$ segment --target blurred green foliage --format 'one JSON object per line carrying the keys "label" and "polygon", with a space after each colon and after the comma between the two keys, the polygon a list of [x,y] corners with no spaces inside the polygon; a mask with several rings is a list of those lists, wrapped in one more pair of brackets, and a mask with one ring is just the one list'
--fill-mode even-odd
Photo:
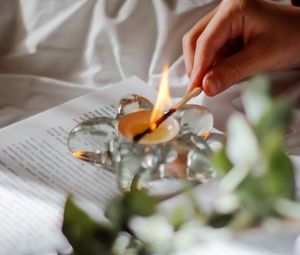
{"label": "blurred green foliage", "polygon": [[[105,215],[109,221],[105,224],[92,219],[69,199],[66,204],[64,217],[63,232],[71,244],[76,255],[90,255],[103,254],[110,255],[129,254],[133,255],[162,254],[172,254],[174,241],[176,236],[192,236],[189,223],[199,222],[199,229],[209,227],[239,229],[255,226],[262,223],[270,218],[282,218],[293,214],[292,210],[299,210],[300,206],[293,201],[295,196],[295,180],[292,164],[284,149],[283,137],[289,126],[292,116],[291,107],[288,102],[281,100],[273,100],[269,94],[268,81],[263,77],[255,77],[242,96],[245,109],[245,117],[232,118],[230,127],[234,127],[238,134],[228,129],[228,141],[224,148],[214,154],[212,160],[220,182],[220,187],[226,187],[224,191],[223,204],[226,199],[225,210],[219,202],[223,199],[216,200],[212,210],[208,211],[201,208],[201,204],[196,204],[191,195],[190,219],[187,217],[186,208],[178,206],[172,211],[169,218],[165,221],[158,217],[152,217],[158,214],[157,210],[158,200],[151,196],[144,190],[135,189],[116,198],[107,205]],[[154,236],[147,236],[149,231],[132,227],[132,219],[136,219],[150,228],[157,223],[159,228],[149,234]],[[162,228],[171,236],[160,236]],[[165,239],[172,244],[166,245],[161,239]],[[286,205],[290,212],[283,209],[281,205]],[[239,148],[239,143],[246,143],[246,146]],[[242,155],[246,160],[236,160]],[[247,125],[247,130],[243,133],[245,125]],[[237,148],[229,148],[229,146],[237,146]],[[256,154],[249,156],[249,152]],[[247,162],[247,157],[252,159]],[[244,141],[239,141],[240,137]],[[161,247],[161,251],[156,247]]]}

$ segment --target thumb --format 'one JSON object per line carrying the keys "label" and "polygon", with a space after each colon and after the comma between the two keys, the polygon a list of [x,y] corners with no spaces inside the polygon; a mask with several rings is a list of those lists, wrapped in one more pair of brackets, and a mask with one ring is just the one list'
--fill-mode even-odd
{"label": "thumb", "polygon": [[212,96],[216,95],[225,90],[236,83],[254,74],[261,72],[265,70],[264,64],[263,57],[259,55],[257,51],[253,51],[250,49],[245,49],[240,52],[228,58],[221,61],[212,66],[204,76],[203,80],[202,85],[204,91],[208,96]]}
{"label": "thumb", "polygon": [[202,84],[203,90],[207,96],[213,96],[218,94],[230,87],[232,85],[238,82],[242,79],[240,72],[235,66],[223,63],[219,63],[211,68],[211,70],[205,74]]}

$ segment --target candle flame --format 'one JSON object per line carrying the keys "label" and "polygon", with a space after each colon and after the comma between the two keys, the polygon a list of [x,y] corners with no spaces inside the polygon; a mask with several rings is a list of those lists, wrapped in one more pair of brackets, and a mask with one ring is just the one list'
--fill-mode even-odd
{"label": "candle flame", "polygon": [[73,154],[73,156],[77,158],[84,159],[86,158],[86,154],[84,152],[80,151],[75,151],[71,153]]}
{"label": "candle flame", "polygon": [[210,132],[208,131],[203,131],[201,134],[201,136],[205,139],[206,139],[210,136]]}
{"label": "candle flame", "polygon": [[172,103],[169,88],[169,80],[168,76],[169,74],[168,69],[168,65],[164,65],[163,70],[163,74],[161,79],[160,82],[158,93],[155,105],[151,115],[150,122],[150,127],[153,131],[156,127],[156,125],[155,121],[160,118],[164,114],[164,110],[171,107]]}

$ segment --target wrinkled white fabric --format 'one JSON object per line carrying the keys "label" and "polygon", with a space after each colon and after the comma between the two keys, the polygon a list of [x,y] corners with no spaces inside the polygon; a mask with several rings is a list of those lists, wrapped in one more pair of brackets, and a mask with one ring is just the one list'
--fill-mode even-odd
{"label": "wrinkled white fabric", "polygon": [[196,21],[210,10],[214,5],[209,3],[214,0],[198,1],[187,0],[181,1],[167,0],[169,1],[156,0],[150,1],[130,0],[126,1],[122,0],[66,0],[62,1],[56,0],[47,1],[33,0],[19,1],[18,0],[1,1],[1,18],[0,22],[1,56],[0,66],[1,72],[26,74],[50,77],[55,79],[73,82],[86,86],[95,87],[117,82],[134,75],[152,84],[156,75],[160,73],[165,63],[173,64],[181,58],[181,42],[182,36]]}
{"label": "wrinkled white fabric", "polygon": [[[73,83],[79,87],[95,88],[114,83],[134,75],[154,86],[158,85],[163,64],[169,64],[171,68],[170,73],[174,96],[182,95],[188,82],[184,68],[181,47],[182,36],[194,23],[216,5],[215,0],[202,0],[198,1],[190,0],[155,0],[151,1],[129,0],[53,0],[49,1],[31,0],[0,0],[0,7],[0,117],[0,127],[63,102],[84,92],[74,92],[75,88],[69,89],[57,89],[61,84],[64,88],[62,81]],[[29,86],[32,82],[39,87],[39,91],[47,101],[30,107],[26,106],[31,96],[35,97],[35,87]],[[22,94],[16,102],[16,94]],[[44,76],[53,80],[46,82]],[[14,84],[18,84],[18,90]]]}

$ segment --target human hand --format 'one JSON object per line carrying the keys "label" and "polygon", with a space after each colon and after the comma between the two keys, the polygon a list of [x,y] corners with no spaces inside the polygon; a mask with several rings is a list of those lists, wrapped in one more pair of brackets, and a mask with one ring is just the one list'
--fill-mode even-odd
{"label": "human hand", "polygon": [[183,51],[187,74],[190,76],[190,82],[189,91],[198,86],[202,86],[205,93],[210,96],[216,95],[236,83],[252,75],[266,71],[288,69],[300,67],[300,8],[290,6],[265,0],[223,0],[216,8],[197,23],[194,26],[183,38]]}

